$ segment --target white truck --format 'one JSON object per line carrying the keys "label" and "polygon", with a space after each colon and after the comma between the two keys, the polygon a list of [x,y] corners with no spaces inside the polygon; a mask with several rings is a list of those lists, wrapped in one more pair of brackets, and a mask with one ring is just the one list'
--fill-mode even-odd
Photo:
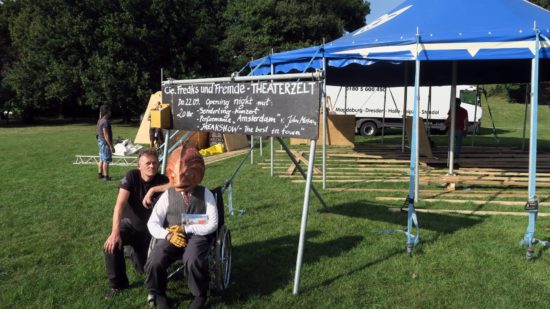
{"label": "white truck", "polygon": [[[376,135],[383,128],[401,128],[403,123],[404,87],[351,87],[327,86],[327,95],[331,99],[333,113],[341,115],[356,115],[356,132],[362,135]],[[420,87],[419,116],[423,118],[427,129],[443,131],[448,127],[444,124],[450,108],[450,102],[451,86],[440,86],[438,87]],[[479,129],[482,112],[479,98],[476,94],[476,88],[472,86],[457,86],[456,92],[462,102],[461,106],[468,111],[469,132]],[[412,111],[414,91],[414,87],[407,87],[407,116],[412,116]]]}

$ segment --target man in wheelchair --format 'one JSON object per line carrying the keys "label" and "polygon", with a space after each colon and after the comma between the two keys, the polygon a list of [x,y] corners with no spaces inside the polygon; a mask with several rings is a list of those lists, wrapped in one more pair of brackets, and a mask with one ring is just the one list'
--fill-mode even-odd
{"label": "man in wheelchair", "polygon": [[[176,260],[183,257],[189,288],[194,297],[191,308],[204,308],[206,301],[209,283],[208,256],[210,246],[218,225],[218,214],[215,198],[211,191],[204,187],[199,185],[203,178],[205,170],[204,160],[196,149],[180,147],[173,152],[168,161],[167,174],[173,187],[162,195],[155,206],[147,225],[151,234],[157,241],[150,254],[145,267],[147,274],[146,285],[157,308],[169,308],[169,304],[166,294],[168,267]],[[183,218],[190,214],[201,215],[197,221],[183,224]]]}

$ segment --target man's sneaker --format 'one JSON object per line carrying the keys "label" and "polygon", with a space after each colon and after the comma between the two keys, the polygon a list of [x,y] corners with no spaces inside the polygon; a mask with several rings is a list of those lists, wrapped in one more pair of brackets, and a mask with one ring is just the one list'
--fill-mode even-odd
{"label": "man's sneaker", "polygon": [[122,293],[123,289],[111,288],[105,293],[104,298],[106,299],[110,299],[121,293]]}
{"label": "man's sneaker", "polygon": [[106,181],[110,181],[113,179],[109,176],[105,176],[102,178]]}
{"label": "man's sneaker", "polygon": [[97,178],[99,179],[103,179],[104,178],[102,174],[103,173],[98,173]]}
{"label": "man's sneaker", "polygon": [[148,305],[152,308],[155,308],[156,306],[156,299],[154,294],[148,294],[147,301]]}

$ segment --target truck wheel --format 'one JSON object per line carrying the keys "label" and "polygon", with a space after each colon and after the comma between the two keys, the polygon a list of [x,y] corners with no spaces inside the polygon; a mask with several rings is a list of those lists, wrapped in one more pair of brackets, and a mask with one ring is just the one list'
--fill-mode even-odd
{"label": "truck wheel", "polygon": [[367,121],[363,123],[360,128],[360,134],[363,136],[373,136],[377,134],[378,130],[377,124],[371,121]]}

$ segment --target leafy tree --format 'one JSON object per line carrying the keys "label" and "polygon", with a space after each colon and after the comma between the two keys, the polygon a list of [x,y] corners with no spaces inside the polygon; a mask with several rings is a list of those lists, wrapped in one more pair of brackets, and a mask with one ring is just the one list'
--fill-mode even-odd
{"label": "leafy tree", "polygon": [[216,40],[214,28],[216,15],[212,13],[219,11],[220,1],[202,1],[198,0],[178,1],[154,0],[122,0],[113,2],[108,1],[100,6],[105,15],[98,18],[97,29],[94,40],[99,43],[92,53],[89,68],[84,78],[86,97],[94,100],[110,102],[120,109],[127,118],[132,114],[143,112],[144,105],[152,91],[160,88],[160,68],[166,68],[165,77],[184,78],[212,75],[217,67]]}
{"label": "leafy tree", "polygon": [[550,9],[550,0],[529,0],[529,1],[542,7],[546,9]]}
{"label": "leafy tree", "polygon": [[0,57],[2,61],[0,94],[9,93],[15,96],[12,101],[22,110],[26,119],[30,120],[37,114],[75,115],[95,109],[102,104],[111,104],[114,112],[127,119],[142,112],[150,94],[160,88],[160,69],[164,67],[164,77],[178,79],[226,75],[229,71],[241,66],[254,57],[262,56],[270,52],[272,47],[279,51],[320,43],[324,37],[327,41],[337,38],[345,31],[357,28],[364,24],[364,15],[369,12],[369,4],[360,0],[345,0],[339,1],[319,0],[310,2],[263,0],[258,1],[194,0],[7,0],[0,4]]}
{"label": "leafy tree", "polygon": [[55,0],[44,2],[38,2],[21,0],[15,2],[19,5],[16,15],[12,16],[10,23],[10,33],[12,44],[17,56],[17,60],[5,74],[4,81],[17,95],[16,103],[22,111],[25,119],[31,121],[36,111],[50,111],[55,110],[59,115],[63,115],[63,106],[73,103],[82,91],[80,85],[78,76],[82,63],[82,51],[78,31],[81,21],[77,8],[63,0]]}
{"label": "leafy tree", "polygon": [[2,84],[2,77],[8,69],[13,61],[13,55],[11,51],[11,41],[9,33],[9,21],[11,13],[11,9],[10,6],[12,3],[5,4],[0,1],[0,113],[2,113],[6,110],[10,110],[10,102],[14,95],[15,94]]}
{"label": "leafy tree", "polygon": [[229,1],[224,16],[226,24],[225,38],[220,45],[222,59],[231,70],[236,70],[253,58],[257,58],[270,53],[272,48],[276,52],[298,48],[322,43],[323,39],[330,41],[336,39],[346,31],[352,31],[365,24],[364,16],[370,12],[368,1],[350,0],[336,1],[328,0],[306,1],[291,0],[287,1],[265,0],[252,1],[248,0],[237,0]]}

